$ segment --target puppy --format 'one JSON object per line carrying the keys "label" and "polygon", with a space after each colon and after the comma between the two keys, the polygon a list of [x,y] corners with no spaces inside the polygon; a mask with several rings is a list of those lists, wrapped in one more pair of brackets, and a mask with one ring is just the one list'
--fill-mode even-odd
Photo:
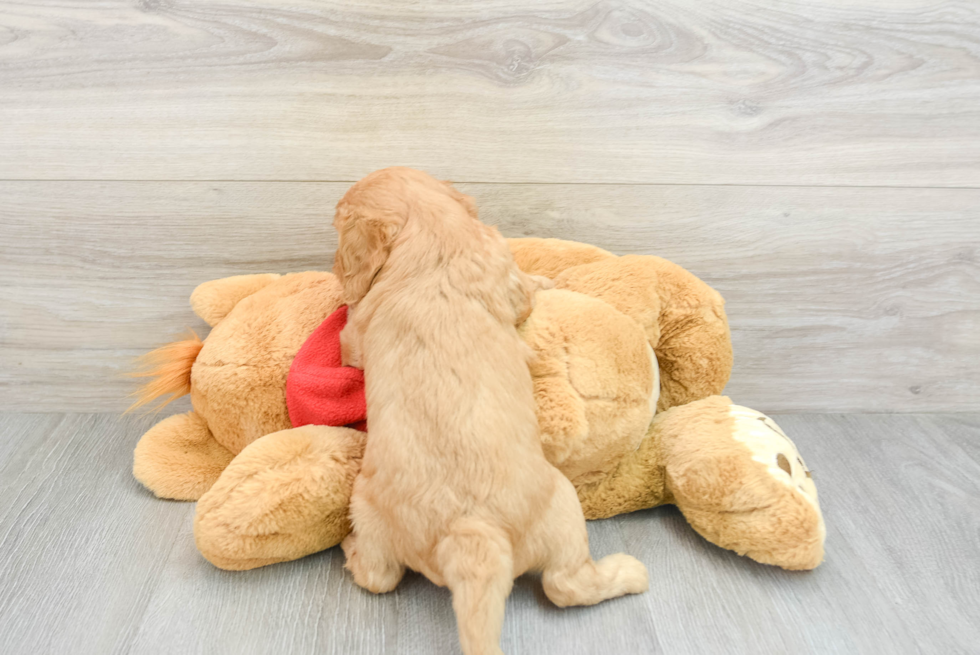
{"label": "puppy", "polygon": [[369,436],[360,473],[355,480],[350,507],[353,532],[341,544],[356,584],[378,594],[394,589],[408,567],[452,591],[461,647],[466,655],[500,653],[499,640],[506,600],[514,578],[528,571],[540,571],[547,596],[558,606],[585,605],[647,589],[647,571],[639,561],[620,553],[595,562],[591,559],[584,517],[573,485],[545,459],[539,440],[531,378],[527,364],[529,353],[515,329],[532,310],[534,291],[545,284],[519,271],[501,234],[478,221],[472,199],[421,172],[403,167],[378,170],[353,186],[338,204],[334,224],[340,235],[334,270],[343,286],[350,319],[341,336],[344,361],[365,370]]}

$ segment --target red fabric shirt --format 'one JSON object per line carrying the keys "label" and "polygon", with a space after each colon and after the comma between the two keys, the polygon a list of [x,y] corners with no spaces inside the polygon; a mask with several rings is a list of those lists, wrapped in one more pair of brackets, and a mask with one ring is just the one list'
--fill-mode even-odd
{"label": "red fabric shirt", "polygon": [[347,306],[342,306],[329,316],[310,336],[298,352],[290,368],[286,383],[286,399],[289,417],[293,427],[308,425],[347,426],[366,432],[366,403],[363,370],[341,365],[340,332],[347,322]]}

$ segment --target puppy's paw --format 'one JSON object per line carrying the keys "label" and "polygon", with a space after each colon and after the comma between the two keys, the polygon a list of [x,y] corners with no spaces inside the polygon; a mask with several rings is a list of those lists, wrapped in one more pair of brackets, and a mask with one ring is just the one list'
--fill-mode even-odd
{"label": "puppy's paw", "polygon": [[371,557],[366,556],[372,551],[369,547],[366,552],[361,548],[355,535],[351,533],[344,540],[341,545],[346,557],[345,567],[351,572],[355,582],[360,587],[377,594],[390,592],[397,586],[404,574],[404,567],[392,561],[379,556]]}
{"label": "puppy's paw", "polygon": [[620,553],[604,557],[598,564],[600,568],[613,572],[615,585],[618,589],[619,594],[635,594],[642,593],[648,590],[649,586],[647,569],[640,561],[633,557],[625,554]]}

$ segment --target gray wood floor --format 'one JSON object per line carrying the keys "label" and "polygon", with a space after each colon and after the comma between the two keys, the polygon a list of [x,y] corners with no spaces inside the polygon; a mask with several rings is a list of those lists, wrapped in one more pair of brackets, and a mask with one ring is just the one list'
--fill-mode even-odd
{"label": "gray wood floor", "polygon": [[[978,653],[980,636],[980,415],[815,415],[777,416],[813,467],[828,525],[827,561],[812,573],[792,573],[760,565],[703,542],[673,508],[661,508],[589,524],[594,555],[628,551],[649,566],[652,589],[646,594],[584,608],[561,610],[551,606],[532,577],[519,580],[509,603],[502,645],[507,653],[890,653]],[[204,561],[194,547],[191,529],[193,505],[156,500],[128,474],[132,447],[151,419],[79,414],[0,414],[0,652],[15,654],[56,653],[325,653],[452,653],[457,647],[449,593],[411,574],[392,595],[373,596],[352,585],[338,548],[298,561],[247,572],[222,572]]]}

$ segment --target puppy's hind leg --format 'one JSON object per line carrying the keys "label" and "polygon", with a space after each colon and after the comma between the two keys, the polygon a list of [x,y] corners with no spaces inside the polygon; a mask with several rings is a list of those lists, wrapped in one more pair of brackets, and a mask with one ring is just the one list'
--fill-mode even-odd
{"label": "puppy's hind leg", "polygon": [[591,559],[584,516],[573,485],[556,470],[555,472],[560,479],[548,514],[540,526],[543,538],[548,540],[547,548],[548,556],[545,561],[542,579],[545,593],[557,606],[589,605],[627,594],[642,593],[648,589],[648,574],[643,564],[631,556],[621,553],[608,556],[597,562]]}
{"label": "puppy's hind leg", "polygon": [[446,585],[452,592],[460,642],[464,655],[503,655],[499,643],[506,601],[513,584],[513,558],[511,545],[500,532],[482,523],[460,521],[454,527],[452,533],[440,542],[436,551],[436,558]]}
{"label": "puppy's hind leg", "polygon": [[356,584],[374,593],[387,593],[395,588],[404,575],[405,567],[395,559],[389,548],[385,535],[385,530],[374,509],[358,495],[355,482],[355,490],[351,500],[351,513],[355,529],[343,541],[341,545],[346,557],[346,568],[351,571]]}

